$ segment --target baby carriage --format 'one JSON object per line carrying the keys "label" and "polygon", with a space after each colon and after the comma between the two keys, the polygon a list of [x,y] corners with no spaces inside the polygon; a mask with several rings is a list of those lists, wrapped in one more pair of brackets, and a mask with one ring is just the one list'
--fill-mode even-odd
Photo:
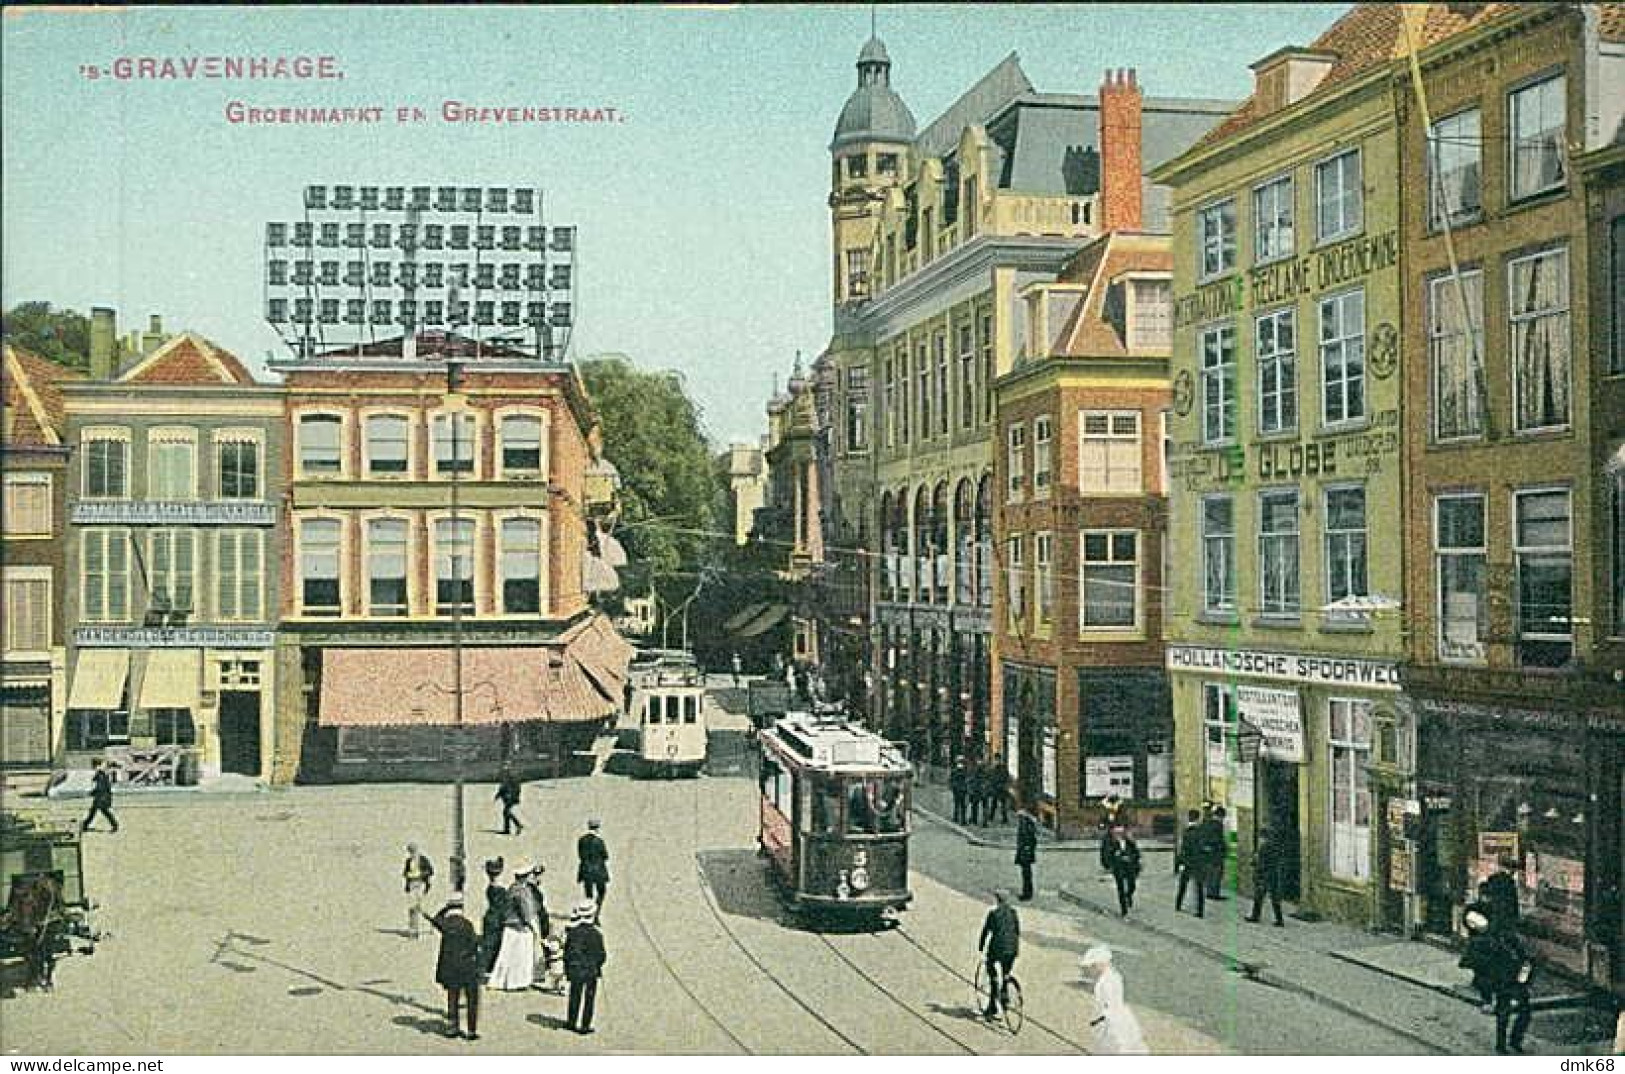
{"label": "baby carriage", "polygon": [[541,940],[539,948],[538,967],[535,986],[540,990],[554,994],[564,994],[566,990],[562,941],[555,937],[549,936]]}

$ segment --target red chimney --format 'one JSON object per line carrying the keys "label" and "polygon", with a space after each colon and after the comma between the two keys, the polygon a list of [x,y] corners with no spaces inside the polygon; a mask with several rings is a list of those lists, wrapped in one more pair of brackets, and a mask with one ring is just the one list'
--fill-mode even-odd
{"label": "red chimney", "polygon": [[1142,98],[1134,69],[1108,70],[1099,93],[1101,141],[1101,225],[1105,231],[1138,230],[1142,227],[1142,165],[1141,132]]}

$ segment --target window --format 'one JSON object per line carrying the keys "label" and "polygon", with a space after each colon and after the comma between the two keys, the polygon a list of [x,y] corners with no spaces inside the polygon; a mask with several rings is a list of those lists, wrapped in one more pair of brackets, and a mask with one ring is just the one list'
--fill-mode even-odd
{"label": "window", "polygon": [[980,319],[979,340],[982,361],[981,366],[982,418],[983,423],[991,422],[992,414],[995,360],[993,341],[993,319],[991,314],[983,314]]}
{"label": "window", "polygon": [[128,468],[128,441],[121,437],[88,435],[83,439],[84,461],[84,493],[86,498],[101,499],[124,499],[128,494],[127,482]]}
{"label": "window", "polygon": [[500,423],[502,469],[504,474],[539,474],[542,469],[542,455],[543,423],[538,415],[504,415]]}
{"label": "window", "polygon": [[1363,224],[1360,151],[1355,148],[1316,165],[1317,238],[1319,242],[1325,243],[1359,232]]}
{"label": "window", "polygon": [[1205,496],[1202,501],[1201,535],[1203,612],[1233,614],[1237,611],[1236,596],[1234,501],[1227,495]]}
{"label": "window", "polygon": [[1518,664],[1525,666],[1556,667],[1568,662],[1572,653],[1572,579],[1573,567],[1570,494],[1566,489],[1515,492],[1514,546],[1517,593]]}
{"label": "window", "polygon": [[1133,311],[1129,329],[1127,345],[1132,350],[1166,350],[1171,347],[1172,333],[1172,299],[1171,280],[1136,280],[1131,283],[1133,297]]}
{"label": "window", "polygon": [[150,587],[150,612],[188,612],[194,609],[194,596],[196,560],[194,531],[183,529],[156,529],[150,535],[147,569]]}
{"label": "window", "polygon": [[934,336],[933,345],[936,370],[936,411],[938,419],[937,434],[946,437],[950,424],[950,373],[946,333],[939,330]]}
{"label": "window", "polygon": [[1614,312],[1611,318],[1611,356],[1608,368],[1611,373],[1625,373],[1625,312],[1625,278],[1625,214],[1614,218],[1610,225],[1610,259],[1609,270],[1610,278],[1611,308]]}
{"label": "window", "polygon": [[897,443],[898,416],[895,374],[897,365],[891,357],[884,361],[883,374],[883,404],[886,435],[885,443],[887,448],[895,448]]}
{"label": "window", "polygon": [[249,500],[259,497],[259,445],[256,440],[246,437],[217,440],[215,444],[217,460],[218,493],[222,500]]}
{"label": "window", "polygon": [[216,535],[216,564],[215,612],[218,619],[224,621],[258,621],[264,618],[262,584],[264,558],[263,534],[255,530],[223,530]]}
{"label": "window", "polygon": [[1079,489],[1086,493],[1139,493],[1142,489],[1140,415],[1138,411],[1087,411],[1079,411]]}
{"label": "window", "polygon": [[856,366],[846,370],[846,421],[845,438],[847,450],[852,453],[863,453],[869,450],[869,398],[868,367]]}
{"label": "window", "polygon": [[1515,403],[1514,425],[1517,432],[1561,428],[1569,425],[1571,361],[1570,350],[1568,261],[1566,249],[1555,249],[1512,261],[1509,265],[1509,300]]}
{"label": "window", "polygon": [[1259,498],[1259,551],[1261,598],[1261,611],[1264,615],[1295,616],[1300,612],[1298,498],[1297,490],[1279,490],[1260,493]]}
{"label": "window", "polygon": [[1226,200],[1199,210],[1197,216],[1198,279],[1207,279],[1227,273],[1235,267],[1236,251],[1235,220],[1235,199]]}
{"label": "window", "polygon": [[1214,445],[1233,442],[1236,430],[1236,387],[1235,330],[1233,325],[1219,325],[1202,330],[1200,334],[1202,424],[1203,444]]}
{"label": "window", "polygon": [[52,515],[52,479],[49,473],[25,473],[7,473],[4,478],[3,527],[5,536],[50,536],[53,530]]}
{"label": "window", "polygon": [[1434,544],[1437,587],[1438,653],[1442,661],[1479,663],[1485,660],[1488,624],[1488,606],[1486,585],[1485,498],[1478,494],[1451,494],[1438,496],[1434,502]]}
{"label": "window", "polygon": [[1294,253],[1294,188],[1291,176],[1284,176],[1253,189],[1254,263],[1265,263]]}
{"label": "window", "polygon": [[1365,318],[1363,289],[1322,300],[1320,304],[1320,358],[1322,382],[1322,419],[1325,426],[1357,421],[1365,417]]}
{"label": "window", "polygon": [[332,519],[312,519],[302,522],[300,546],[301,572],[301,605],[303,614],[331,616],[340,614],[340,571],[341,523]]}
{"label": "window", "polygon": [[23,568],[4,572],[4,627],[3,648],[6,653],[42,653],[51,649],[51,579],[48,568]]}
{"label": "window", "polygon": [[1051,444],[1052,440],[1052,424],[1049,415],[1042,415],[1034,418],[1033,482],[1035,498],[1046,498],[1050,495],[1052,460]]}
{"label": "window", "polygon": [[917,439],[923,441],[930,438],[932,434],[932,403],[931,380],[932,367],[929,362],[925,345],[921,343],[916,349],[916,371],[918,388],[917,401]]}
{"label": "window", "polygon": [[1481,213],[1481,164],[1480,113],[1475,107],[1437,121],[1431,127],[1428,144],[1429,184],[1429,227],[1439,230],[1446,224],[1457,225],[1475,221]]}
{"label": "window", "polygon": [[342,473],[341,438],[342,420],[338,415],[315,414],[301,416],[299,423],[299,447],[300,469],[305,476],[338,475]]}
{"label": "window", "polygon": [[122,529],[85,529],[81,541],[81,612],[86,622],[123,622],[129,619],[129,590],[130,578],[129,531]]}
{"label": "window", "polygon": [[908,349],[906,343],[902,343],[898,346],[896,363],[897,373],[897,407],[899,443],[906,445],[910,440],[911,390],[911,368]]}
{"label": "window", "polygon": [[1026,587],[1023,536],[1013,535],[1007,539],[1007,597],[1009,626],[1011,630],[1019,632],[1022,626],[1026,607]]}
{"label": "window", "polygon": [[960,390],[960,425],[962,429],[970,429],[975,421],[975,353],[973,343],[973,329],[969,323],[959,326],[958,335],[959,386]]}
{"label": "window", "polygon": [[867,156],[863,154],[847,157],[847,175],[853,178],[861,178],[867,176]]}
{"label": "window", "polygon": [[1204,775],[1204,799],[1222,804],[1230,801],[1230,781],[1237,758],[1237,738],[1238,712],[1235,688],[1228,683],[1203,683]]}
{"label": "window", "polygon": [[1334,602],[1347,596],[1368,596],[1365,490],[1359,486],[1328,488],[1325,495],[1325,547],[1328,600]]}
{"label": "window", "polygon": [[406,475],[409,471],[409,420],[405,415],[379,414],[366,417],[366,462],[368,474],[375,476]]}
{"label": "window", "polygon": [[1081,535],[1081,588],[1080,625],[1083,629],[1100,628],[1132,628],[1137,625],[1138,555],[1138,534],[1133,531],[1084,531]]}
{"label": "window", "polygon": [[870,251],[864,247],[846,250],[848,297],[854,299],[864,298],[869,296],[869,267]]}
{"label": "window", "polygon": [[535,614],[541,612],[542,526],[540,520],[529,518],[504,519],[501,526],[502,611],[509,614]]}
{"label": "window", "polygon": [[898,159],[897,154],[889,153],[881,153],[876,156],[877,170],[878,175],[891,175],[897,173]]}
{"label": "window", "polygon": [[[1610,472],[1612,567],[1614,602],[1614,626],[1612,632],[1613,636],[1625,636],[1625,466],[1617,466]],[[1616,459],[1621,448],[1615,447]]]}
{"label": "window", "polygon": [[1026,427],[1024,423],[1015,423],[1008,428],[1007,470],[1008,474],[1008,502],[1018,502],[1023,498],[1024,490],[1026,435]]}
{"label": "window", "polygon": [[1442,441],[1480,436],[1484,433],[1485,399],[1482,272],[1472,271],[1428,281],[1428,333],[1434,397],[1433,410],[1435,439]]}
{"label": "window", "polygon": [[435,523],[435,556],[436,608],[437,614],[450,614],[458,608],[466,615],[474,610],[474,521],[466,519],[444,519]]}
{"label": "window", "polygon": [[1295,310],[1288,308],[1258,317],[1255,322],[1255,352],[1258,368],[1258,404],[1260,433],[1269,434],[1295,430],[1297,426],[1297,384],[1295,354]]}
{"label": "window", "polygon": [[1052,553],[1052,532],[1045,531],[1035,534],[1034,579],[1034,610],[1037,626],[1047,628],[1051,621],[1054,602],[1053,594]]}
{"label": "window", "polygon": [[442,474],[456,473],[471,474],[473,470],[475,427],[475,420],[472,414],[463,413],[437,415],[433,420],[433,442],[436,473]]}
{"label": "window", "polygon": [[195,440],[191,431],[154,431],[149,441],[147,487],[149,499],[161,501],[184,501],[196,498],[195,461]]}
{"label": "window", "polygon": [[190,710],[182,708],[158,708],[151,711],[153,731],[156,746],[188,746],[196,744],[195,726]]}
{"label": "window", "polygon": [[1371,793],[1365,770],[1371,747],[1372,701],[1357,699],[1330,698],[1328,744],[1331,772],[1331,795],[1330,870],[1334,875],[1361,880],[1369,879],[1370,865]]}
{"label": "window", "polygon": [[368,615],[382,617],[405,616],[409,609],[408,584],[408,555],[409,523],[403,519],[372,519],[367,524]]}
{"label": "window", "polygon": [[1510,192],[1513,200],[1528,197],[1561,187],[1565,182],[1566,81],[1564,76],[1560,74],[1519,90],[1510,95],[1510,126],[1512,131]]}

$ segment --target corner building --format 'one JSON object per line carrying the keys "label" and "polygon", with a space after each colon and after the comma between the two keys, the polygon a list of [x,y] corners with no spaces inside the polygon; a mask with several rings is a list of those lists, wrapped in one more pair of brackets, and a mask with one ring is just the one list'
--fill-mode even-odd
{"label": "corner building", "polygon": [[[1391,529],[1401,510],[1399,334],[1400,296],[1398,159],[1388,63],[1399,32],[1398,8],[1360,5],[1305,48],[1284,48],[1254,63],[1255,93],[1208,137],[1152,176],[1173,187],[1174,326],[1169,521],[1171,573],[1166,625],[1176,738],[1175,784],[1180,814],[1209,800],[1224,804],[1238,845],[1238,873],[1248,891],[1257,831],[1269,828],[1291,847],[1285,895],[1306,912],[1364,925],[1372,916],[1377,779],[1394,757],[1401,644],[1401,548]],[[1263,737],[1258,761],[1243,756],[1242,744],[1255,728]]]}

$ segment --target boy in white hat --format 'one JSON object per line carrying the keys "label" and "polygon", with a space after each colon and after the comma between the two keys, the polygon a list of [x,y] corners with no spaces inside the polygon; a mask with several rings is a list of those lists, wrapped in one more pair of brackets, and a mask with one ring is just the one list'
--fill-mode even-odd
{"label": "boy in white hat", "polygon": [[584,899],[576,904],[572,912],[570,924],[565,934],[564,951],[564,966],[569,985],[567,1027],[579,1034],[593,1033],[592,1023],[597,986],[607,954],[602,934],[595,922],[598,908],[592,899]]}

